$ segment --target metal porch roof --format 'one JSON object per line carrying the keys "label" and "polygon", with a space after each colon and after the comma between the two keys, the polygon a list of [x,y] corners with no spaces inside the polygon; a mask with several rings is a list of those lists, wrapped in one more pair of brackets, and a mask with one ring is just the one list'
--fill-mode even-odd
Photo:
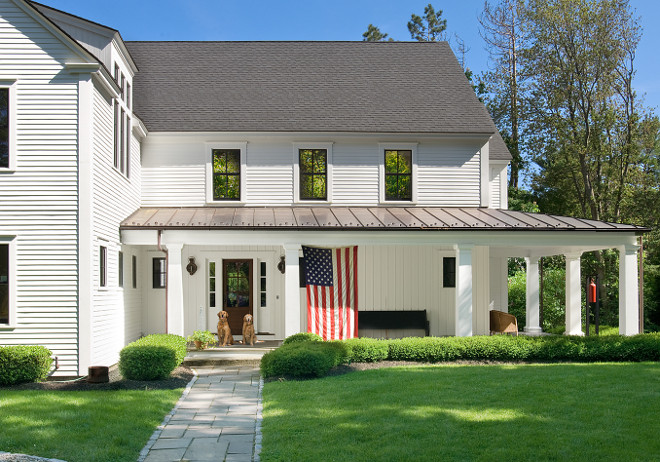
{"label": "metal porch roof", "polygon": [[644,233],[650,229],[640,226],[605,222],[576,218],[498,209],[478,208],[400,207],[299,207],[181,207],[140,208],[122,222],[120,226],[121,230],[158,229],[206,229],[221,230],[256,229],[321,231],[336,230],[397,230],[496,231],[575,231]]}

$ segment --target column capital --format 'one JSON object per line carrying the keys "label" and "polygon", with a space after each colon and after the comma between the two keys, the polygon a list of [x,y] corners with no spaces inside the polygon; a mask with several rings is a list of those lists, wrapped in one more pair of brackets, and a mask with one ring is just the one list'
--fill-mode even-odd
{"label": "column capital", "polygon": [[638,244],[627,244],[623,245],[618,247],[620,248],[618,248],[620,252],[625,254],[630,255],[639,251],[640,245]]}
{"label": "column capital", "polygon": [[576,260],[580,259],[583,253],[582,251],[572,251],[574,252],[570,252],[564,253],[566,260]]}
{"label": "column capital", "polygon": [[530,263],[533,264],[538,264],[541,257],[539,256],[527,256],[525,257],[524,257],[527,264],[529,265]]}
{"label": "column capital", "polygon": [[287,244],[282,244],[282,247],[286,253],[287,252],[300,251],[302,246],[301,244],[293,244],[289,243]]}

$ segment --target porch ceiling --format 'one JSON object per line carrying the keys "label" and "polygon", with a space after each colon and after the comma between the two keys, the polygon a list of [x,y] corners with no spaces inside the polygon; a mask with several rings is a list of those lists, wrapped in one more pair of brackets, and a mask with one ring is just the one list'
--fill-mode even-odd
{"label": "porch ceiling", "polygon": [[397,230],[498,231],[541,231],[630,232],[641,234],[650,230],[640,226],[605,222],[567,217],[498,209],[478,208],[396,207],[333,207],[184,207],[140,208],[121,223],[121,230],[160,229],[201,229],[214,230],[265,229],[317,231]]}

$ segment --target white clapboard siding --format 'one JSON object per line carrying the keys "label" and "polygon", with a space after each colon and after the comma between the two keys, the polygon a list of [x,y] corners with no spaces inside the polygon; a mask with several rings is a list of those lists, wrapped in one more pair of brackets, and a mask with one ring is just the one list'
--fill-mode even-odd
{"label": "white clapboard siding", "polygon": [[[247,142],[244,201],[247,205],[260,206],[278,205],[287,206],[298,203],[293,195],[293,164],[296,156],[293,146],[306,144],[295,134],[273,136],[254,134],[221,134],[175,135],[150,133],[149,140],[142,146],[142,207],[171,206],[206,206],[206,165],[210,160],[210,150],[213,145],[220,145],[224,142]],[[480,206],[480,142],[472,140],[448,139],[424,139],[418,142],[418,167],[417,171],[418,201],[419,205],[448,206]],[[332,205],[367,206],[379,205],[379,168],[384,154],[380,152],[379,145],[382,141],[378,135],[360,137],[341,135],[324,135],[319,139],[310,140],[308,144],[332,142]],[[416,142],[406,138],[405,142]]]}
{"label": "white clapboard siding", "polygon": [[58,358],[60,375],[75,375],[78,367],[77,324],[77,141],[78,94],[77,77],[64,72],[62,63],[74,57],[67,47],[11,1],[0,0],[0,80],[16,80],[16,116],[12,123],[17,132],[16,171],[0,173],[0,236],[16,236],[16,267],[9,269],[15,273],[16,289],[16,305],[9,308],[16,313],[16,326],[0,329],[0,344],[8,345],[27,344],[45,345]]}
{"label": "white clapboard siding", "polygon": [[489,208],[503,208],[502,195],[502,186],[501,182],[506,180],[506,169],[502,170],[501,168],[497,167],[491,167],[490,172],[489,184],[490,190],[490,201]]}
{"label": "white clapboard siding", "polygon": [[[140,333],[140,316],[135,315],[135,311],[140,308],[130,304],[140,303],[135,297],[125,297],[126,289],[119,287],[118,270],[119,251],[124,251],[124,288],[130,283],[130,267],[131,253],[122,248],[120,241],[119,223],[139,207],[140,181],[141,181],[139,144],[132,136],[129,176],[127,177],[114,167],[114,113],[112,102],[97,89],[94,89],[94,131],[93,188],[92,212],[93,216],[93,272],[92,276],[93,298],[92,327],[91,342],[92,346],[91,359],[92,363],[98,365],[111,365],[117,362],[120,349],[135,338],[126,338],[125,332]],[[107,247],[107,287],[99,287],[100,274],[99,265],[100,246]]]}

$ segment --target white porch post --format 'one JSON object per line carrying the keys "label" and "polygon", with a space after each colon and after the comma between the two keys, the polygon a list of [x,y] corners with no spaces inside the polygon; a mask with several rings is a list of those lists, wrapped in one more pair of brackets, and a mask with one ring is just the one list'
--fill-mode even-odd
{"label": "white porch post", "polygon": [[286,267],[285,274],[285,314],[284,318],[285,324],[284,329],[285,333],[285,337],[301,332],[301,306],[299,280],[300,271],[299,266],[299,251],[301,247],[298,243],[292,245],[284,245]]}
{"label": "white porch post", "polygon": [[634,335],[639,333],[638,265],[638,246],[634,245],[628,245],[619,247],[619,333],[622,335]]}
{"label": "white porch post", "polygon": [[566,254],[566,294],[565,335],[583,335],[581,324],[581,280],[580,259],[581,253],[575,254]]}
{"label": "white porch post", "polygon": [[472,314],[473,310],[472,277],[472,256],[474,245],[457,245],[456,291],[455,336],[472,336],[473,332]]}
{"label": "white porch post", "polygon": [[167,299],[168,333],[184,336],[184,309],[183,286],[182,257],[182,252],[183,244],[177,243],[168,243],[166,247],[168,252],[167,283]]}
{"label": "white porch post", "polygon": [[540,326],[540,295],[539,272],[539,257],[525,257],[526,265],[526,323],[524,331],[533,334],[540,334],[542,330]]}

